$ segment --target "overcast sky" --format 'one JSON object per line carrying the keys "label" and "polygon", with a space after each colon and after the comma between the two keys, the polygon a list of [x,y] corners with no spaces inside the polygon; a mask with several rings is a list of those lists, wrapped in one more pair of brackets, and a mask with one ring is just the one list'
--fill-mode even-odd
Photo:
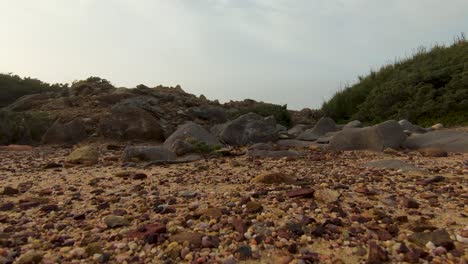
{"label": "overcast sky", "polygon": [[357,76],[368,73],[370,69],[409,55],[420,45],[430,46],[436,43],[450,43],[455,36],[468,30],[468,0],[462,0],[0,0],[0,72],[34,77],[49,82],[69,82],[91,76],[106,78],[117,86],[133,87],[141,83],[150,86],[179,84],[188,92],[222,101],[248,98],[281,104],[288,104],[289,108],[298,109],[305,107],[317,108],[337,90],[346,84],[355,82]]}

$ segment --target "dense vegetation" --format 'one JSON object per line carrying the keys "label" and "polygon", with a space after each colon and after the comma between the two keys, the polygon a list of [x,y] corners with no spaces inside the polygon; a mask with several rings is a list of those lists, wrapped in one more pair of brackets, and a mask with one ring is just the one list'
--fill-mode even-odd
{"label": "dense vegetation", "polygon": [[391,119],[407,119],[414,123],[426,126],[439,122],[449,126],[468,125],[468,42],[462,34],[451,47],[436,46],[431,49],[420,48],[412,57],[383,67],[377,72],[372,71],[368,76],[359,78],[359,83],[338,92],[328,101],[323,104],[322,109],[325,114],[340,122],[356,119],[369,123],[376,123]]}
{"label": "dense vegetation", "polygon": [[0,74],[0,108],[8,105],[12,103],[19,98],[25,95],[40,93],[49,92],[59,92],[68,86],[67,85],[57,84],[52,85],[48,84],[36,79],[30,78],[22,78],[16,75],[8,74]]}
{"label": "dense vegetation", "polygon": [[53,121],[46,112],[31,112],[27,113],[23,112],[19,113],[0,109],[0,144],[8,144],[13,142],[15,143],[28,144],[36,142],[40,142],[42,136],[47,130],[49,128]]}

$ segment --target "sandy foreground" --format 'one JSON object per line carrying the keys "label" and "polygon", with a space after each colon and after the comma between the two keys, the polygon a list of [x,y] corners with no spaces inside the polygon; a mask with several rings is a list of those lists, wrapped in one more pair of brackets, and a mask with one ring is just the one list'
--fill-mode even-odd
{"label": "sandy foreground", "polygon": [[[397,152],[389,154],[360,151],[332,152],[308,148],[306,156],[298,158],[278,158],[220,157],[188,163],[145,167],[141,164],[122,164],[119,160],[122,150],[107,150],[106,146],[100,146],[101,154],[99,164],[92,166],[62,166],[71,149],[44,147],[35,148],[31,151],[0,151],[0,235],[0,263],[144,263],[372,263],[397,262],[468,263],[468,154],[450,153],[448,157],[423,157],[417,152]],[[365,167],[363,163],[382,159],[397,159],[418,167],[417,171]],[[257,176],[275,172],[275,180],[288,179],[283,183],[264,184],[252,180]]]}

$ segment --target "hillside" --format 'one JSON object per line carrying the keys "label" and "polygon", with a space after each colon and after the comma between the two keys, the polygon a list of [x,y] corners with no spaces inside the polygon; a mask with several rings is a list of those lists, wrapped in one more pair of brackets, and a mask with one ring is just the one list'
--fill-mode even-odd
{"label": "hillside", "polygon": [[414,123],[426,126],[436,123],[442,123],[449,126],[468,125],[468,43],[463,35],[450,47],[436,46],[429,50],[421,48],[410,58],[383,67],[378,71],[373,71],[365,77],[360,77],[359,82],[337,93],[328,101],[323,104],[322,109],[327,115],[338,121],[345,121],[356,119],[368,123],[376,123],[390,119],[407,119]]}

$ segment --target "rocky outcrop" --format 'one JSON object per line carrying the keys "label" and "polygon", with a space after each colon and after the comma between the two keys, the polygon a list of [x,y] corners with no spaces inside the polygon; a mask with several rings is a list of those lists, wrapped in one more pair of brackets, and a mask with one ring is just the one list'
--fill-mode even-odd
{"label": "rocky outcrop", "polygon": [[177,130],[164,142],[164,147],[172,151],[178,155],[183,155],[192,152],[197,145],[202,144],[206,145],[207,147],[214,148],[221,145],[217,138],[200,125],[193,122],[187,122],[186,124],[179,126]]}
{"label": "rocky outcrop", "polygon": [[402,128],[399,123],[393,120],[390,120],[373,126],[362,128],[351,128],[340,131],[330,139],[328,149],[339,150],[365,150],[363,149],[378,151],[382,151],[387,148],[398,149],[406,139],[406,135],[404,133]]}
{"label": "rocky outcrop", "polygon": [[296,137],[303,133],[309,126],[308,126],[304,124],[299,124],[297,125],[296,125],[287,131],[288,135],[293,136],[291,137]]}
{"label": "rocky outcrop", "polygon": [[263,142],[276,141],[278,138],[278,134],[274,120],[266,118],[254,113],[250,113],[241,116],[234,120],[221,125],[215,126],[212,130],[218,137],[223,142],[227,144],[236,146]]}
{"label": "rocky outcrop", "polygon": [[125,148],[122,157],[123,162],[134,161],[142,161],[157,162],[172,161],[176,160],[176,155],[172,152],[166,148],[161,146],[129,146]]}
{"label": "rocky outcrop", "polygon": [[56,120],[53,125],[49,128],[42,138],[42,144],[75,144],[87,138],[88,136],[85,125],[81,119],[75,119],[67,123],[63,123],[59,120]]}
{"label": "rocky outcrop", "polygon": [[329,132],[333,132],[339,130],[339,129],[336,125],[336,124],[331,118],[325,117],[320,119],[314,127],[306,130],[297,137],[298,140],[313,141],[317,140],[319,138]]}
{"label": "rocky outcrop", "polygon": [[[110,115],[102,119],[99,128],[101,134],[106,137],[122,140],[164,140],[164,132],[158,120],[149,112],[132,104],[138,104],[133,100],[120,103],[112,107]],[[143,103],[142,107],[151,107],[151,105],[144,105]]]}
{"label": "rocky outcrop", "polygon": [[43,93],[45,94],[32,94],[23,96],[18,99],[13,103],[6,108],[9,110],[18,112],[21,111],[26,111],[31,109],[35,107],[39,107],[43,102],[49,98],[51,98],[49,94]]}
{"label": "rocky outcrop", "polygon": [[438,130],[440,131],[435,131],[424,134],[412,135],[405,140],[403,146],[410,149],[435,148],[441,150],[449,152],[459,152],[468,153],[468,132],[455,130]]}

